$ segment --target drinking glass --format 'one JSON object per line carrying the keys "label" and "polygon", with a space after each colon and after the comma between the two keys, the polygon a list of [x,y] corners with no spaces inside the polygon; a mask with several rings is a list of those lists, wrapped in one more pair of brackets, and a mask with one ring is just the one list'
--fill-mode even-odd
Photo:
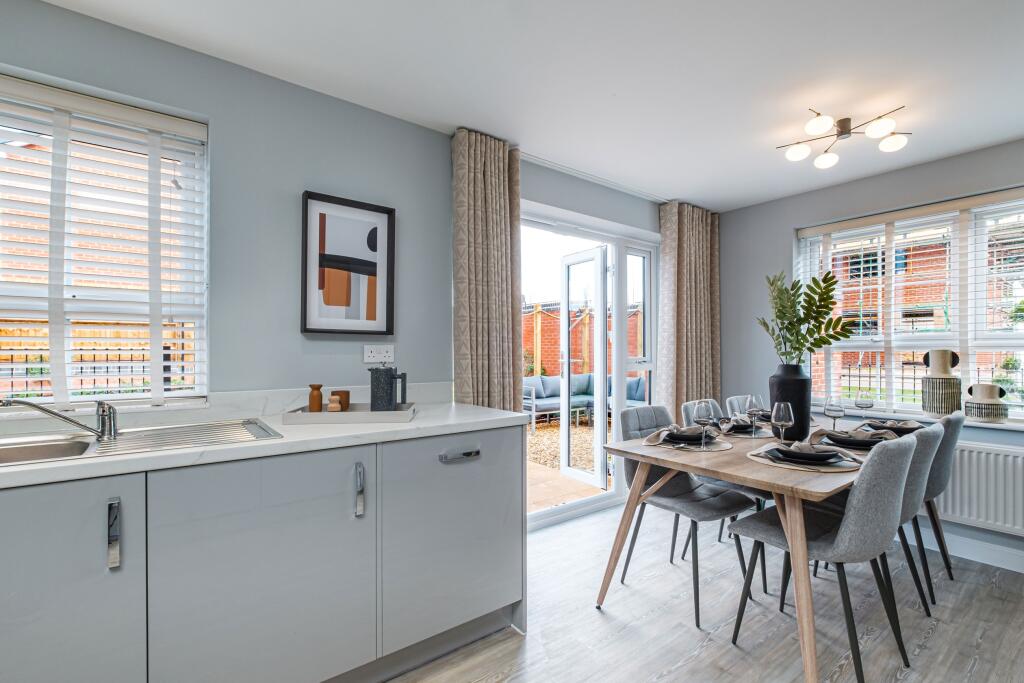
{"label": "drinking glass", "polygon": [[823,411],[825,416],[833,418],[833,431],[836,431],[836,423],[837,419],[845,416],[845,409],[840,400],[830,396],[825,402]]}
{"label": "drinking glass", "polygon": [[751,438],[754,438],[757,431],[757,417],[760,416],[763,404],[759,395],[751,394],[746,397],[745,404],[746,415],[750,420],[752,425]]}
{"label": "drinking glass", "polygon": [[694,422],[702,427],[701,450],[707,450],[706,443],[706,434],[707,428],[713,421],[714,416],[709,400],[699,400],[695,406],[694,411]]}
{"label": "drinking glass", "polygon": [[857,393],[855,400],[855,407],[862,409],[869,409],[873,407],[874,403],[874,392],[871,390],[863,390]]}
{"label": "drinking glass", "polygon": [[771,424],[780,430],[780,435],[779,440],[785,442],[785,430],[795,424],[794,416],[791,404],[787,402],[779,402],[773,405],[771,416]]}

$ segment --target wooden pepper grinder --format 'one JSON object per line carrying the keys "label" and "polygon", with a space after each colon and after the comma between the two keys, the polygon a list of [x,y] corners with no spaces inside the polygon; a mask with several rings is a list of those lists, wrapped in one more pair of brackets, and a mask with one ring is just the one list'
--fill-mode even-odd
{"label": "wooden pepper grinder", "polygon": [[308,412],[322,412],[323,406],[323,398],[321,390],[322,386],[321,384],[309,384],[310,390],[308,404]]}

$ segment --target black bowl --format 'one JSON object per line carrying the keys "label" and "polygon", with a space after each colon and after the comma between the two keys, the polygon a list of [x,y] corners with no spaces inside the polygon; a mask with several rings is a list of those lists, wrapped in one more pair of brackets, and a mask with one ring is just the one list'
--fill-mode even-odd
{"label": "black bowl", "polygon": [[859,439],[839,436],[829,433],[826,437],[829,442],[835,445],[847,448],[870,449],[875,445],[885,440],[884,438],[872,439]]}
{"label": "black bowl", "polygon": [[923,425],[915,426],[886,426],[881,423],[868,421],[867,426],[874,430],[888,430],[900,436],[912,433],[923,428]]}
{"label": "black bowl", "polygon": [[[683,434],[668,432],[665,435],[664,440],[671,443],[690,444],[700,444],[702,440],[701,433],[693,434]],[[704,442],[709,443],[715,440],[715,434],[709,431],[706,435]]]}
{"label": "black bowl", "polygon": [[835,462],[837,458],[841,460],[842,456],[836,451],[820,451],[810,452],[798,451],[783,447],[778,447],[773,449],[776,454],[783,459],[817,464],[822,463]]}

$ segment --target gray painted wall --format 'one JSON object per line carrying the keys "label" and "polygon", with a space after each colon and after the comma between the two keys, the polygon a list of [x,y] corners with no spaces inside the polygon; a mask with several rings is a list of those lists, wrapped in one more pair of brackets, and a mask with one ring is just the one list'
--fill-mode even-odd
{"label": "gray painted wall", "polygon": [[[361,344],[381,338],[327,335],[302,335],[299,330],[301,193],[308,189],[397,208],[395,343],[398,363],[414,383],[451,380],[451,224],[450,151],[449,136],[263,75],[257,72],[34,0],[4,0],[0,32],[0,70],[24,77],[34,77],[132,103],[200,118],[210,125],[211,202],[210,291],[211,389],[215,391],[297,387],[314,382],[337,386],[366,384]],[[643,226],[645,201],[550,170],[524,164],[524,197],[573,207],[592,215]]]}
{"label": "gray painted wall", "polygon": [[659,232],[659,211],[657,203],[581,179],[535,163],[524,161],[521,166],[521,193],[523,198],[559,208],[600,218],[653,232]]}
{"label": "gray painted wall", "polygon": [[[721,290],[723,305],[722,326],[723,394],[727,396],[757,391],[767,393],[767,380],[778,362],[768,338],[755,322],[755,317],[766,314],[767,296],[764,275],[781,271],[791,274],[795,241],[795,229],[839,220],[1011,187],[1024,184],[1024,139],[807,193],[723,213],[720,217]],[[964,439],[1021,444],[1020,433],[970,430]]]}

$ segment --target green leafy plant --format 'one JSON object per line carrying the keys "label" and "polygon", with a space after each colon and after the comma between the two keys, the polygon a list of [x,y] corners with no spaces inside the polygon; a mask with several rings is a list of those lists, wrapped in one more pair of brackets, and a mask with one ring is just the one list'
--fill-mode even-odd
{"label": "green leafy plant", "polygon": [[830,270],[819,279],[815,277],[806,285],[796,278],[787,286],[785,273],[766,277],[772,311],[772,319],[758,318],[757,322],[772,339],[777,355],[784,364],[801,364],[806,354],[852,336],[854,321],[831,315],[836,302],[835,295],[837,280]]}
{"label": "green leafy plant", "polygon": [[1013,356],[1008,356],[1001,362],[1000,368],[1008,371],[1019,370],[1021,366],[1021,362],[1017,357]]}
{"label": "green leafy plant", "polygon": [[1024,322],[1024,300],[1020,300],[1014,307],[1010,313],[1009,316],[1010,321],[1014,323],[1020,323]]}

